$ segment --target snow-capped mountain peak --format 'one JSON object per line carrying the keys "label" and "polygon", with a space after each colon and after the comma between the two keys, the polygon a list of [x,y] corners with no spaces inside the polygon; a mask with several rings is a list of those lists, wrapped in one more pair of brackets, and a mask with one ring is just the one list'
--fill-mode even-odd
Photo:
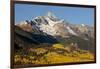
{"label": "snow-capped mountain peak", "polygon": [[23,27],[26,31],[26,29],[29,31],[33,30],[29,27],[32,27],[34,30],[41,31],[49,35],[56,36],[60,36],[64,37],[72,35],[76,36],[80,36],[83,35],[81,36],[91,35],[92,36],[91,32],[92,33],[94,32],[90,30],[94,30],[92,29],[94,28],[91,29],[91,27],[87,27],[85,24],[78,25],[74,25],[66,22],[64,19],[60,19],[55,16],[52,12],[48,12],[47,15],[43,16],[39,16],[35,18],[31,21],[24,21],[20,23],[20,28],[22,25],[22,29]]}
{"label": "snow-capped mountain peak", "polygon": [[53,18],[57,18],[50,10],[47,14],[48,17]]}

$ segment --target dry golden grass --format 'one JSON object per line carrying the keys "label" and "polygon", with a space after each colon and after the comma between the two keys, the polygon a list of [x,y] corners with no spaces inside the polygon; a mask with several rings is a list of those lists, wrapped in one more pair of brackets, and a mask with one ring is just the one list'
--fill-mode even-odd
{"label": "dry golden grass", "polygon": [[61,44],[54,44],[53,47],[57,49],[64,49],[64,46]]}
{"label": "dry golden grass", "polygon": [[[14,58],[15,58],[14,62],[15,60],[15,64],[50,64],[63,63],[78,62],[95,61],[94,60],[94,55],[91,53],[87,51],[83,50],[75,51],[69,53],[65,51],[69,49],[70,48],[65,49],[67,48],[64,48],[64,46],[60,44],[54,44],[52,48],[54,48],[55,48],[58,49],[59,52],[59,48],[60,49],[63,49],[61,50],[60,51],[64,52],[63,53],[59,53],[56,51],[55,50],[55,49],[54,50],[53,52],[53,50],[51,51],[48,49],[50,48],[49,46],[47,50],[46,48],[45,50],[45,46],[44,48],[40,48],[30,49],[31,50],[31,54],[32,53],[36,52],[36,55],[26,55],[16,54]],[[45,53],[46,52],[48,53]]]}

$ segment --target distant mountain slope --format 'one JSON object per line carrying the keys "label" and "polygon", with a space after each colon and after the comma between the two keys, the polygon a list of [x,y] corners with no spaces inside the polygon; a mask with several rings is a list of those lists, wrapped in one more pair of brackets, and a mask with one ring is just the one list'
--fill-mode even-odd
{"label": "distant mountain slope", "polygon": [[95,51],[94,48],[95,50],[94,41],[93,39],[87,40],[84,39],[80,37],[74,36],[73,35],[68,38],[58,38],[58,41],[66,47],[67,46],[72,43],[76,43],[78,47],[79,48],[85,50],[89,50],[87,51],[94,52]]}

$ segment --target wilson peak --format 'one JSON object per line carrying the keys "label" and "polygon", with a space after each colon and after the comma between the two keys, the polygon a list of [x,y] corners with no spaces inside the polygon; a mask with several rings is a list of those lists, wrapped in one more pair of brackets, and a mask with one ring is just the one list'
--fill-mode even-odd
{"label": "wilson peak", "polygon": [[22,22],[16,25],[18,26],[24,30],[29,31],[33,31],[31,30],[37,31],[41,33],[41,31],[46,34],[56,37],[56,36],[60,36],[64,38],[69,37],[71,35],[77,36],[80,37],[86,37],[84,38],[88,40],[87,36],[90,37],[94,38],[93,33],[94,33],[93,28],[84,24],[77,25],[75,24],[71,24],[66,21],[67,20],[56,18],[58,17],[54,15],[52,11],[51,13],[50,10],[46,15],[42,16],[39,16],[34,18],[30,21],[27,20]]}

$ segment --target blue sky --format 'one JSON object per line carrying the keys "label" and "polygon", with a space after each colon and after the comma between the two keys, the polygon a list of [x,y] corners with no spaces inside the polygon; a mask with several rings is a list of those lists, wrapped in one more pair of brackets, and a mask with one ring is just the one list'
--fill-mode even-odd
{"label": "blue sky", "polygon": [[15,23],[19,23],[20,21],[31,20],[34,18],[38,16],[42,16],[46,15],[48,11],[50,11],[54,13],[58,18],[63,19],[64,19],[68,22],[74,24],[80,24],[93,25],[94,23],[94,8],[84,8],[80,7],[82,8],[76,7],[69,7],[65,6],[67,7],[61,6],[53,6],[41,5],[37,5],[23,4],[16,4],[15,7]]}

